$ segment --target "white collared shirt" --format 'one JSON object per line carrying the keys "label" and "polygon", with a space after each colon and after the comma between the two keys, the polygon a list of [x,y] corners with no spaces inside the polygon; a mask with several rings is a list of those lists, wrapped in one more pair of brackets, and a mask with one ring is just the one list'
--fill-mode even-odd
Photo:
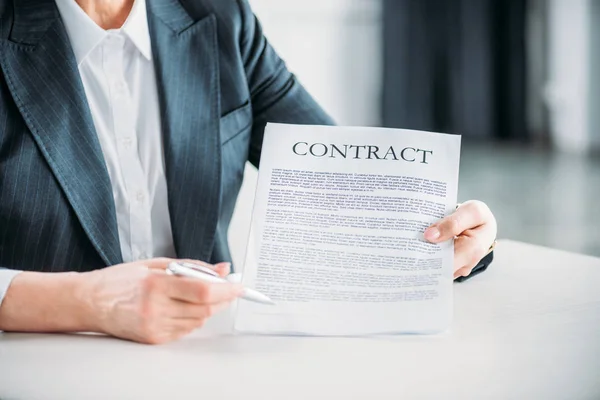
{"label": "white collared shirt", "polygon": [[128,17],[121,29],[105,31],[93,22],[74,0],[55,0],[68,34],[76,59],[97,134],[103,153],[112,186],[120,244],[123,260],[127,262],[161,256],[170,257],[175,256],[168,205],[167,187],[158,94],[147,17],[145,0],[136,0]]}
{"label": "white collared shirt", "polygon": [[[147,17],[145,0],[136,0],[128,18],[121,29],[105,31],[93,22],[74,0],[55,0],[72,46],[112,186],[121,251],[124,261],[128,262],[162,256],[174,257],[175,253],[169,211],[162,135],[158,94]],[[9,285],[17,271],[0,270],[0,304]]]}

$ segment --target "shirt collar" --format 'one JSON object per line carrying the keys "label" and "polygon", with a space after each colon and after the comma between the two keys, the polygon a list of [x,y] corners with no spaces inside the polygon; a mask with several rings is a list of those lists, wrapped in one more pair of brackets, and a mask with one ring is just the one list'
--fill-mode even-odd
{"label": "shirt collar", "polygon": [[135,0],[131,12],[122,28],[121,28],[126,34],[145,58],[151,61],[152,57],[151,45],[147,14],[146,4],[146,0]]}
{"label": "shirt collar", "polygon": [[57,7],[67,31],[78,65],[84,60],[87,56],[108,34],[108,32],[122,32],[126,35],[145,58],[151,61],[152,55],[150,37],[147,18],[146,0],[135,0],[131,11],[127,19],[124,24],[120,29],[107,31],[99,27],[80,7],[74,0],[56,0]]}

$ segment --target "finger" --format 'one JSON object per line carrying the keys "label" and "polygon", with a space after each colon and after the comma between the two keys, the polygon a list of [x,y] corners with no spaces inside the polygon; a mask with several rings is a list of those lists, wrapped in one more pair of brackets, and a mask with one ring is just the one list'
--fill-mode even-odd
{"label": "finger", "polygon": [[199,318],[195,319],[173,319],[169,320],[167,330],[173,334],[185,334],[190,332],[202,326],[206,323],[207,318]]}
{"label": "finger", "polygon": [[187,321],[180,325],[173,325],[173,330],[171,334],[171,341],[178,340],[188,335],[194,331],[204,326],[207,320],[203,319],[198,320],[179,320],[182,321]]}
{"label": "finger", "polygon": [[433,243],[437,243],[452,239],[467,230],[476,228],[484,224],[489,221],[494,219],[488,207],[483,203],[479,201],[470,201],[463,204],[451,215],[444,218],[430,226],[424,233],[425,239]]}
{"label": "finger", "polygon": [[166,321],[158,333],[155,333],[146,339],[146,342],[152,344],[162,344],[174,341],[183,337],[200,327],[205,323],[206,319],[198,319],[194,320],[190,319],[170,320]]}
{"label": "finger", "polygon": [[167,267],[169,263],[175,261],[174,259],[162,257],[163,258],[156,258],[145,260],[144,259],[143,264],[152,270],[166,270]]}
{"label": "finger", "polygon": [[227,262],[222,262],[214,265],[214,269],[221,277],[225,277],[230,274],[231,270],[231,263]]}
{"label": "finger", "polygon": [[227,301],[215,304],[201,305],[176,300],[172,300],[172,304],[169,305],[169,317],[175,319],[206,319],[220,312],[230,306],[231,302]]}
{"label": "finger", "polygon": [[454,272],[454,275],[453,279],[456,279],[460,277],[466,277],[470,275],[472,271],[472,268],[470,268],[464,267]]}
{"label": "finger", "polygon": [[165,275],[164,280],[164,286],[166,294],[170,298],[195,304],[215,304],[230,301],[242,294],[243,290],[243,286],[239,284],[225,283],[210,283],[198,279],[175,276],[171,276]]}
{"label": "finger", "polygon": [[454,270],[455,272],[462,269],[467,268],[469,271],[477,265],[481,259],[485,257],[489,245],[486,245],[481,238],[481,234],[475,234],[471,236],[462,235],[455,239],[454,246]]}

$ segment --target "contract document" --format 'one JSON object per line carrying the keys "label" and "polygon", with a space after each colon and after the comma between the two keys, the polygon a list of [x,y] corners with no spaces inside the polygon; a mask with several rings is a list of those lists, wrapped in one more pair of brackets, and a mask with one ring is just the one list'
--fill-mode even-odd
{"label": "contract document", "polygon": [[453,212],[456,206],[461,136],[416,131],[378,128],[308,126],[268,124],[265,131],[250,235],[243,276],[243,285],[257,289],[277,303],[273,307],[240,300],[235,319],[235,331],[265,334],[321,335],[356,335],[402,333],[433,333],[446,330],[451,322],[453,306],[453,241],[433,245],[423,240],[423,232],[433,222]]}

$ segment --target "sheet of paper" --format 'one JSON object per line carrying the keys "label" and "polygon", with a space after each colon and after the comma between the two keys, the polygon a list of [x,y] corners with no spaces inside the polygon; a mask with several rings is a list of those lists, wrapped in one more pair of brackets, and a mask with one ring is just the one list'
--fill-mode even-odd
{"label": "sheet of paper", "polygon": [[265,132],[250,236],[244,271],[243,283],[271,297],[278,305],[271,306],[239,301],[235,324],[236,331],[268,334],[353,335],[388,333],[432,333],[446,330],[452,319],[453,242],[449,241],[437,246],[423,241],[423,232],[429,224],[452,212],[456,205],[461,136],[415,131],[377,128],[354,128],[268,124]]}

